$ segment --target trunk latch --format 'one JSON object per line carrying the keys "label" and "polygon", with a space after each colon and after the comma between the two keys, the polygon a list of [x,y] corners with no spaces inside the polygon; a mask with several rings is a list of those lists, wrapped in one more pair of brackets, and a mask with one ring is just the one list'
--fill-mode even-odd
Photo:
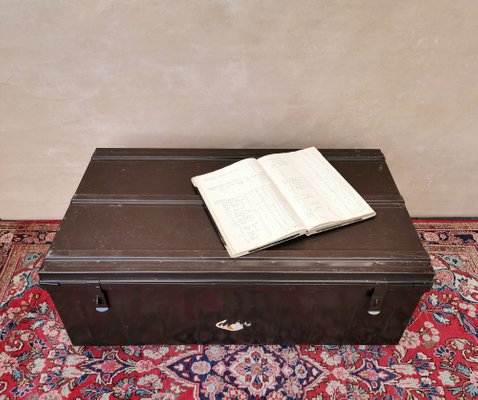
{"label": "trunk latch", "polygon": [[102,289],[99,283],[98,283],[94,285],[93,293],[95,306],[97,312],[107,312],[109,309],[109,307],[105,294]]}
{"label": "trunk latch", "polygon": [[387,289],[387,285],[381,284],[376,286],[375,285],[370,301],[368,310],[368,314],[375,316],[380,314],[382,305]]}

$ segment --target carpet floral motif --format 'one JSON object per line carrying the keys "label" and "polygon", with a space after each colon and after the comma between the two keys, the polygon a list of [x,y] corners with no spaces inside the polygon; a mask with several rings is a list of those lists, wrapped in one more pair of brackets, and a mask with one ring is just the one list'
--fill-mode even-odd
{"label": "carpet floral motif", "polygon": [[204,384],[202,388],[202,395],[208,398],[215,398],[226,391],[231,398],[247,398],[249,394],[254,398],[263,398],[272,393],[284,392],[287,397],[298,398],[304,393],[304,389],[310,386],[323,372],[321,367],[313,361],[299,356],[298,348],[283,346],[205,346],[204,350],[190,357],[184,358],[167,365],[168,369],[178,377],[190,382],[201,382],[204,378]]}
{"label": "carpet floral motif", "polygon": [[397,398],[422,399],[469,399],[478,397],[478,222],[414,221],[418,234],[429,253],[436,273],[433,289],[424,295],[398,345],[394,346],[327,346],[313,345],[279,346],[166,346],[73,347],[49,296],[38,286],[38,272],[59,224],[55,222],[16,223],[0,222],[0,399],[245,399],[392,399]]}

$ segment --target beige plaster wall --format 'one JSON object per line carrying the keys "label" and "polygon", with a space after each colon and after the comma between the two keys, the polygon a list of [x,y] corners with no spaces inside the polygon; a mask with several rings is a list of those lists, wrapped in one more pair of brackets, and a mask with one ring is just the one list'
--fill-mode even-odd
{"label": "beige plaster wall", "polygon": [[263,147],[382,148],[412,216],[478,216],[477,154],[478,110],[478,2],[474,1],[373,1],[53,1],[0,1],[0,218],[61,218],[95,147]]}

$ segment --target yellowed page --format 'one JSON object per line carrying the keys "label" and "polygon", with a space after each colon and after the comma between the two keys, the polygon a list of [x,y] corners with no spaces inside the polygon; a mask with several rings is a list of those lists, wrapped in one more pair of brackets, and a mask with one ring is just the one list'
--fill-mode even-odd
{"label": "yellowed page", "polygon": [[313,230],[321,226],[339,223],[363,217],[369,217],[376,214],[363,199],[321,154],[315,147],[294,152],[274,154],[262,157],[258,160],[282,193],[287,199],[306,226],[308,230]]}
{"label": "yellowed page", "polygon": [[250,250],[263,246],[291,235],[300,231],[304,232],[305,228],[298,217],[260,165],[255,159],[245,159],[219,170],[193,178],[192,182],[199,190],[226,243],[226,247],[231,256],[241,255]]}

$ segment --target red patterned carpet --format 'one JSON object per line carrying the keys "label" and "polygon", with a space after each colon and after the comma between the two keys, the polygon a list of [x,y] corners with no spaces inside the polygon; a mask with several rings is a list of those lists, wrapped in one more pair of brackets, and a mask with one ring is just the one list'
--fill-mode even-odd
{"label": "red patterned carpet", "polygon": [[38,270],[59,224],[52,222],[17,223],[0,221],[0,341],[0,399],[57,399],[68,398],[91,399],[223,399],[249,399],[253,398],[284,399],[307,398],[322,399],[469,398],[478,397],[478,222],[423,221],[415,221],[418,233],[430,254],[437,273],[433,289],[424,296],[399,344],[395,346],[142,346],[116,347],[72,347],[49,297],[38,285]]}

